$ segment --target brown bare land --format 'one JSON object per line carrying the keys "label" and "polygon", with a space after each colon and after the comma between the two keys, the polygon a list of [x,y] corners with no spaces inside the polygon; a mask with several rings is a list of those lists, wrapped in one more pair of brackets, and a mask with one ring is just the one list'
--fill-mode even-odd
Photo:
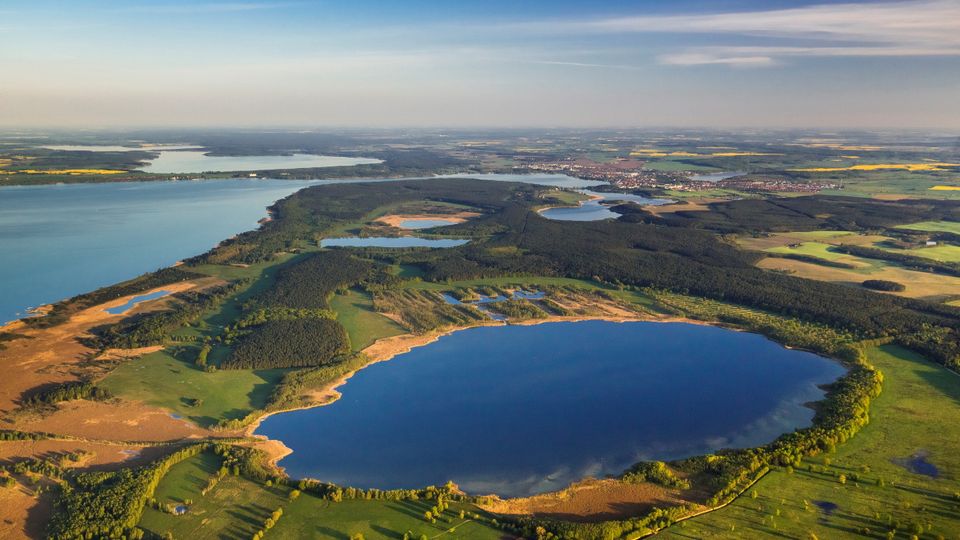
{"label": "brown bare land", "polygon": [[[78,311],[62,324],[40,329],[18,320],[3,326],[0,330],[21,336],[6,343],[0,354],[5,376],[0,379],[0,413],[5,419],[4,429],[49,433],[66,438],[34,441],[0,441],[0,465],[29,458],[50,459],[71,468],[98,469],[149,461],[168,451],[170,447],[138,444],[128,441],[173,441],[210,435],[206,431],[184,421],[171,417],[167,411],[118,400],[108,402],[74,401],[59,404],[54,411],[42,414],[18,410],[23,397],[39,388],[97,376],[107,371],[118,362],[148,352],[154,348],[126,351],[111,351],[101,354],[77,341],[98,326],[113,323],[131,314],[153,310],[168,304],[168,297],[141,303],[122,314],[109,314],[106,309],[125,304],[138,293]],[[50,492],[37,496],[28,479],[20,478],[14,488],[0,489],[0,538],[42,538],[52,509]],[[212,278],[166,285],[147,292],[164,290],[173,293],[209,286],[219,281]],[[71,454],[81,457],[75,462],[65,457]]]}
{"label": "brown bare land", "polygon": [[656,507],[665,507],[694,502],[698,504],[702,501],[702,494],[671,489],[649,483],[632,484],[613,479],[586,479],[560,491],[521,498],[503,500],[496,497],[481,505],[486,510],[497,514],[519,516],[532,516],[582,522],[595,522],[627,518],[645,513]]}
{"label": "brown bare land", "polygon": [[445,220],[454,223],[461,223],[482,214],[475,212],[462,211],[451,213],[428,213],[406,214],[395,214],[378,217],[375,221],[384,223],[390,226],[400,228],[402,223],[409,220]]}

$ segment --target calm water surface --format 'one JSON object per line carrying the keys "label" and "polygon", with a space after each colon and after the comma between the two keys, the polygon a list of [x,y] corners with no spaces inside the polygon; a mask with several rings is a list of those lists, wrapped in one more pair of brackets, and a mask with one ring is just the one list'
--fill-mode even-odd
{"label": "calm water surface", "polygon": [[440,248],[445,248],[454,247],[468,243],[470,240],[462,239],[440,239],[409,237],[346,237],[344,238],[331,238],[321,240],[320,247],[372,247],[395,248],[421,247]]}
{"label": "calm water surface", "polygon": [[148,182],[56,185],[0,188],[0,249],[4,255],[0,269],[0,323],[25,315],[27,308],[55,301],[118,282],[204,252],[226,238],[257,226],[257,221],[267,215],[266,206],[311,183],[303,181],[234,179],[196,182]]}
{"label": "calm water surface", "polygon": [[554,207],[541,210],[540,214],[549,219],[571,221],[593,221],[619,218],[621,215],[609,209],[607,205],[613,204],[617,201],[627,201],[642,205],[661,205],[673,202],[669,199],[650,198],[631,194],[598,192],[589,190],[577,190],[581,192],[595,198],[584,202],[578,207]]}
{"label": "calm water surface", "polygon": [[163,174],[234,171],[249,171],[304,168],[320,168],[382,163],[380,159],[304,154],[257,156],[209,156],[204,154],[208,151],[196,146],[174,145],[165,145],[142,147],[135,147],[104,145],[50,145],[43,148],[65,151],[114,152],[127,151],[145,151],[158,152],[159,156],[139,169],[145,172]]}
{"label": "calm water surface", "polygon": [[833,381],[844,372],[838,364],[807,352],[788,350],[760,336],[706,326],[679,324],[590,322],[474,328],[448,335],[433,343],[360,371],[341,388],[342,398],[328,406],[273,415],[265,420],[257,432],[282,441],[294,451],[279,463],[294,477],[309,477],[357,487],[409,488],[454,481],[468,492],[517,496],[559,489],[582,477],[616,474],[640,459],[669,459],[709,452],[724,447],[745,447],[768,442],[781,434],[809,424],[814,412],[802,404],[823,398],[816,385]]}
{"label": "calm water surface", "polygon": [[217,171],[251,171],[281,169],[338,167],[382,163],[380,159],[302,154],[295,154],[284,156],[208,156],[202,151],[163,151],[158,158],[150,161],[148,165],[141,168],[144,172],[163,174],[212,172]]}

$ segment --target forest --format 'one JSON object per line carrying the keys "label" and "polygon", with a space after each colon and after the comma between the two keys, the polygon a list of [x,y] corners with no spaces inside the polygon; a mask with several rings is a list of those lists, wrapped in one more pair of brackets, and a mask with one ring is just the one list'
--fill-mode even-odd
{"label": "forest", "polygon": [[319,366],[330,363],[338,357],[350,351],[350,342],[346,332],[340,324],[335,321],[324,318],[302,318],[291,320],[277,320],[269,321],[257,327],[255,332],[241,338],[233,349],[229,358],[222,363],[220,367],[226,369],[258,369]]}
{"label": "forest", "polygon": [[[406,201],[446,202],[473,206],[485,212],[475,219],[443,228],[452,235],[473,237],[474,241],[457,248],[433,250],[403,250],[394,255],[376,254],[382,262],[419,267],[425,280],[436,282],[506,276],[554,276],[584,279],[617,286],[648,287],[725,301],[839,328],[865,339],[892,336],[918,350],[944,349],[934,357],[941,363],[956,364],[956,346],[942,347],[938,344],[960,342],[960,308],[893,296],[761,270],[753,266],[760,255],[742,251],[716,233],[750,231],[759,234],[781,230],[840,230],[861,231],[923,219],[960,219],[960,203],[949,201],[882,201],[849,197],[821,196],[759,200],[743,200],[712,204],[710,212],[679,212],[654,218],[639,207],[632,207],[618,220],[587,222],[554,221],[542,217],[531,209],[549,199],[556,190],[532,185],[462,179],[437,179],[400,182],[327,185],[307,188],[273,205],[274,219],[259,230],[238,236],[194,260],[245,263],[268,259],[282,251],[310,245],[339,226],[357,223],[377,208]],[[366,264],[359,259],[364,250],[350,250],[354,256],[332,250],[285,269],[276,291],[265,292],[260,301],[324,308],[323,296],[336,289],[364,279]],[[359,276],[339,272],[337,265],[361,271]],[[922,345],[934,335],[937,345]]]}

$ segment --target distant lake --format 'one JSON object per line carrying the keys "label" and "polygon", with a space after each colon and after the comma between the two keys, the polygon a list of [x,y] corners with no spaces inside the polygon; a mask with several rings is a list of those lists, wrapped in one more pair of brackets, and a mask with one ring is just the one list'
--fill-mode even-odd
{"label": "distant lake", "polygon": [[302,154],[263,156],[210,156],[201,151],[188,151],[163,151],[158,158],[150,161],[148,165],[139,169],[145,172],[163,174],[212,172],[219,171],[252,171],[282,169],[339,167],[382,163],[380,159]]}
{"label": "distant lake", "polygon": [[116,152],[127,151],[140,151],[159,152],[159,157],[149,161],[147,165],[139,168],[143,172],[162,174],[245,171],[306,168],[321,168],[383,163],[380,159],[319,155],[297,153],[289,155],[247,156],[213,156],[205,155],[208,151],[196,146],[178,145],[162,145],[141,147],[133,146],[99,145],[49,145],[42,148],[63,151]]}
{"label": "distant lake", "polygon": [[131,278],[204,252],[228,237],[257,227],[257,221],[267,216],[266,206],[312,183],[305,181],[232,179],[189,182],[148,182],[0,187],[0,247],[3,263],[0,267],[0,324],[26,315],[26,308],[55,301]]}
{"label": "distant lake", "polygon": [[409,237],[347,237],[343,238],[331,238],[321,240],[320,247],[372,247],[395,248],[425,247],[434,248],[445,248],[454,247],[468,243],[468,239],[440,239]]}
{"label": "distant lake", "polygon": [[714,451],[721,448],[756,446],[810,423],[814,412],[803,404],[823,398],[817,384],[830,383],[845,372],[839,364],[810,353],[786,349],[760,336],[713,327],[678,323],[618,323],[591,321],[523,326],[480,327],[457,332],[392,359],[361,370],[339,389],[343,397],[327,406],[278,414],[265,419],[257,432],[284,443],[294,451],[279,463],[295,478],[308,477],[361,488],[413,488],[453,481],[469,493],[519,496],[560,489],[583,477],[617,474],[641,459],[672,459]]}
{"label": "distant lake", "polygon": [[642,205],[661,205],[675,202],[669,199],[649,198],[631,194],[599,192],[588,190],[577,190],[595,199],[585,201],[578,207],[554,207],[541,210],[539,214],[549,219],[569,221],[595,221],[605,219],[616,219],[621,215],[609,209],[607,205],[617,201],[631,202]]}
{"label": "distant lake", "polygon": [[439,178],[471,178],[487,180],[525,183],[565,188],[585,188],[606,185],[608,183],[599,181],[582,179],[562,174],[536,173],[528,174],[512,174],[500,173],[478,174],[461,173],[457,174],[439,176]]}

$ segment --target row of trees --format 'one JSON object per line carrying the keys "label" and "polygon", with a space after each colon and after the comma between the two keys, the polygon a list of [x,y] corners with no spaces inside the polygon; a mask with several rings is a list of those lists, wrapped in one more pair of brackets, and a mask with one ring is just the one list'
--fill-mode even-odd
{"label": "row of trees", "polygon": [[98,349],[123,348],[128,349],[162,344],[176,330],[187,324],[197,321],[206,312],[218,306],[229,297],[235,294],[249,283],[245,280],[237,280],[221,286],[212,287],[199,291],[187,291],[175,295],[176,302],[166,310],[146,313],[126,318],[115,324],[95,329],[92,336],[83,342],[89,346]]}
{"label": "row of trees", "polygon": [[166,285],[206,276],[175,267],[168,267],[138,277],[130,280],[82,294],[60,302],[55,303],[47,313],[39,317],[30,317],[24,320],[30,326],[41,328],[51,327],[66,321],[72,314],[84,309],[126,296],[137,294]]}
{"label": "row of trees", "polygon": [[72,381],[39,390],[23,400],[21,407],[25,409],[37,409],[49,407],[63,401],[85,399],[103,401],[113,398],[112,394],[107,390],[96,386],[91,381]]}

